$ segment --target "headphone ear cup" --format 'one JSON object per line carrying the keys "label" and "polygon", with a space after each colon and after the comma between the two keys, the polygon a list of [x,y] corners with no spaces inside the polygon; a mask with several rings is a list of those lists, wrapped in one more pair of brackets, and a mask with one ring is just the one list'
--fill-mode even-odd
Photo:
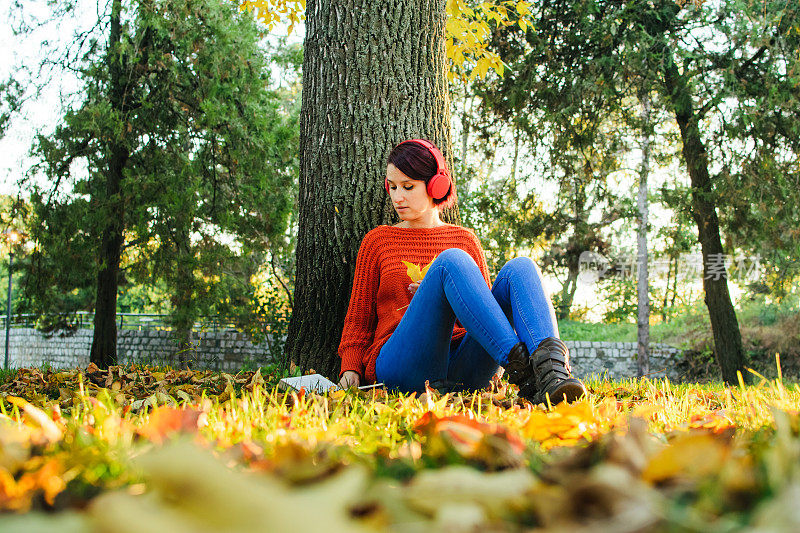
{"label": "headphone ear cup", "polygon": [[451,182],[448,176],[441,172],[432,177],[427,184],[427,189],[428,195],[437,200],[445,198],[450,189]]}
{"label": "headphone ear cup", "polygon": [[389,188],[388,179],[385,178],[384,183],[385,189],[388,194],[389,192]]}

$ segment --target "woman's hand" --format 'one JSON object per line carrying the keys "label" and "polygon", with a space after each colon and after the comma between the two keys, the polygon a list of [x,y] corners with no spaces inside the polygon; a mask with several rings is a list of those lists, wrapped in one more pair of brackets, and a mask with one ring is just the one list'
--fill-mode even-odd
{"label": "woman's hand", "polygon": [[358,387],[360,383],[360,377],[358,373],[354,371],[345,371],[342,375],[339,384],[340,388],[346,389],[352,387]]}
{"label": "woman's hand", "polygon": [[420,283],[418,282],[412,282],[408,287],[409,292],[413,295],[412,296],[414,295],[420,285]]}

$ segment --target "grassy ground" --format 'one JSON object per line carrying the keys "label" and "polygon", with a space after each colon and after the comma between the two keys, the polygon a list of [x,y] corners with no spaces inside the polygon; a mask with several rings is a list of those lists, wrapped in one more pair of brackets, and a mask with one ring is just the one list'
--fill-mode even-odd
{"label": "grassy ground", "polygon": [[516,390],[499,381],[492,389],[472,394],[443,396],[432,390],[412,396],[370,392],[334,392],[324,395],[280,393],[260,371],[228,374],[121,366],[105,372],[92,367],[83,372],[21,370],[0,387],[0,504],[1,531],[277,531],[323,529],[330,531],[516,531],[525,530],[622,531],[732,531],[748,529],[787,531],[800,527],[795,505],[800,492],[800,388],[773,379],[753,386],[675,385],[661,381],[589,382],[589,397],[572,405],[534,406],[516,396]]}
{"label": "grassy ground", "polygon": [[[704,342],[711,340],[707,314],[705,310],[692,308],[682,315],[674,318],[667,322],[658,322],[650,325],[650,342],[664,342],[681,348],[690,349],[705,348]],[[559,330],[561,337],[567,340],[574,340],[600,342],[637,342],[637,325],[633,323],[622,322],[618,323],[592,323],[568,320],[559,321]]]}

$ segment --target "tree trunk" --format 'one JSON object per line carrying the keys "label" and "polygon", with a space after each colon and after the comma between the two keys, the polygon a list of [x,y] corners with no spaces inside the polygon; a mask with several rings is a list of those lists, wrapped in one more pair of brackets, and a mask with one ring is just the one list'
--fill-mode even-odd
{"label": "tree trunk", "polygon": [[573,218],[574,222],[573,233],[567,244],[564,258],[567,268],[567,278],[562,287],[559,304],[556,314],[557,320],[568,320],[570,315],[577,289],[577,283],[580,273],[580,257],[583,252],[592,249],[587,243],[591,229],[588,220],[589,214],[586,208],[586,193],[582,182],[577,176],[573,176],[574,193],[572,195]]}
{"label": "tree trunk", "polygon": [[697,226],[703,261],[705,302],[708,309],[715,346],[715,355],[726,383],[733,384],[738,383],[737,372],[741,370],[744,377],[744,355],[738,322],[728,289],[727,276],[714,197],[708,169],[707,152],[700,135],[699,124],[700,117],[694,112],[691,92],[686,79],[679,71],[668,49],[664,56],[664,76],[666,86],[681,134],[684,155],[692,186],[692,214]]}
{"label": "tree trunk", "polygon": [[580,272],[580,265],[578,257],[573,262],[573,257],[569,256],[568,261],[568,269],[567,278],[563,285],[559,300],[559,305],[556,314],[558,320],[568,320],[573,303],[577,288],[577,282]]}
{"label": "tree trunk", "polygon": [[[408,138],[421,137],[430,139],[448,156],[450,152],[450,120],[446,78],[445,33],[445,0],[312,0],[307,3],[300,138],[300,179],[296,285],[293,314],[289,326],[286,355],[303,368],[335,377],[340,365],[337,350],[348,304],[358,248],[364,235],[379,224],[392,223],[395,218],[383,187],[388,153],[395,143]],[[450,221],[458,220],[456,209],[443,217]]]}
{"label": "tree trunk", "polygon": [[175,257],[175,270],[172,276],[173,282],[170,288],[172,293],[172,325],[174,329],[174,337],[177,343],[177,362],[180,368],[187,369],[195,360],[195,352],[192,342],[192,332],[197,318],[197,307],[192,303],[196,292],[194,270],[196,266],[194,258],[194,251],[191,246],[191,238],[188,220],[177,220],[179,228],[175,233],[174,251]]}
{"label": "tree trunk", "polygon": [[649,326],[650,312],[647,234],[648,218],[648,207],[647,188],[650,158],[650,102],[648,94],[644,94],[639,98],[642,107],[641,116],[643,121],[641,146],[642,152],[642,162],[640,170],[637,204],[639,216],[639,224],[637,240],[638,256],[638,265],[637,296],[638,300],[637,323],[638,354],[637,363],[637,376],[641,377],[649,374]]}
{"label": "tree trunk", "polygon": [[662,305],[661,317],[663,322],[666,323],[668,322],[668,317],[667,312],[668,302],[670,287],[672,272],[672,268],[673,262],[671,258],[667,261],[668,268],[665,285],[664,295]]}
{"label": "tree trunk", "polygon": [[[116,312],[118,281],[124,226],[124,201],[122,201],[121,188],[124,170],[130,155],[123,138],[124,132],[110,141],[108,166],[105,172],[105,196],[106,202],[102,210],[102,228],[97,281],[93,339],[89,360],[102,369],[117,363],[117,335]],[[125,96],[126,88],[123,76],[120,47],[121,37],[121,0],[114,0],[111,14],[108,59],[110,77],[109,84],[110,107],[117,112],[119,117],[123,117],[125,113]]]}
{"label": "tree trunk", "polygon": [[514,153],[512,161],[511,176],[511,182],[516,190],[516,177],[518,165],[519,150],[520,138],[520,132],[515,122],[513,126],[514,144]]}
{"label": "tree trunk", "polygon": [[679,264],[679,256],[674,257],[674,271],[673,284],[671,294],[670,307],[674,309],[678,291],[678,286]]}

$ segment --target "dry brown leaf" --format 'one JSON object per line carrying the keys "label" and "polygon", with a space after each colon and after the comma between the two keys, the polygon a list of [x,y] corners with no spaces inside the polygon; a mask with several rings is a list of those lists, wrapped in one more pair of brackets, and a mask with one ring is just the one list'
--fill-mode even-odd
{"label": "dry brown leaf", "polygon": [[484,472],[465,466],[457,465],[435,470],[426,470],[419,473],[411,482],[404,493],[404,499],[413,508],[431,516],[435,515],[446,505],[460,505],[477,506],[485,512],[487,516],[496,518],[507,516],[514,511],[526,507],[529,499],[529,494],[538,484],[534,475],[526,468],[511,469],[500,472]]}
{"label": "dry brown leaf", "polygon": [[643,531],[650,531],[661,519],[659,509],[657,493],[624,468],[611,464],[600,463],[588,472],[577,472],[562,477],[556,486],[543,487],[531,496],[531,502],[536,511],[537,518],[548,530],[590,532],[605,531],[617,533]]}
{"label": "dry brown leaf", "polygon": [[649,458],[663,448],[663,444],[648,432],[647,424],[643,419],[633,418],[629,420],[627,432],[617,431],[609,435],[605,440],[607,461],[626,467],[634,474],[638,476],[647,467]]}
{"label": "dry brown leaf", "polygon": [[361,468],[351,467],[322,482],[295,491],[270,478],[228,469],[208,451],[185,442],[175,442],[160,448],[155,448],[135,461],[153,491],[152,495],[145,497],[121,493],[106,494],[96,499],[91,506],[91,514],[96,523],[106,525],[103,531],[112,531],[107,527],[117,524],[119,533],[143,531],[139,519],[144,516],[157,517],[161,527],[152,531],[224,531],[228,532],[273,531],[311,531],[322,527],[328,531],[361,531],[358,522],[350,517],[349,504],[364,497],[366,474]]}

